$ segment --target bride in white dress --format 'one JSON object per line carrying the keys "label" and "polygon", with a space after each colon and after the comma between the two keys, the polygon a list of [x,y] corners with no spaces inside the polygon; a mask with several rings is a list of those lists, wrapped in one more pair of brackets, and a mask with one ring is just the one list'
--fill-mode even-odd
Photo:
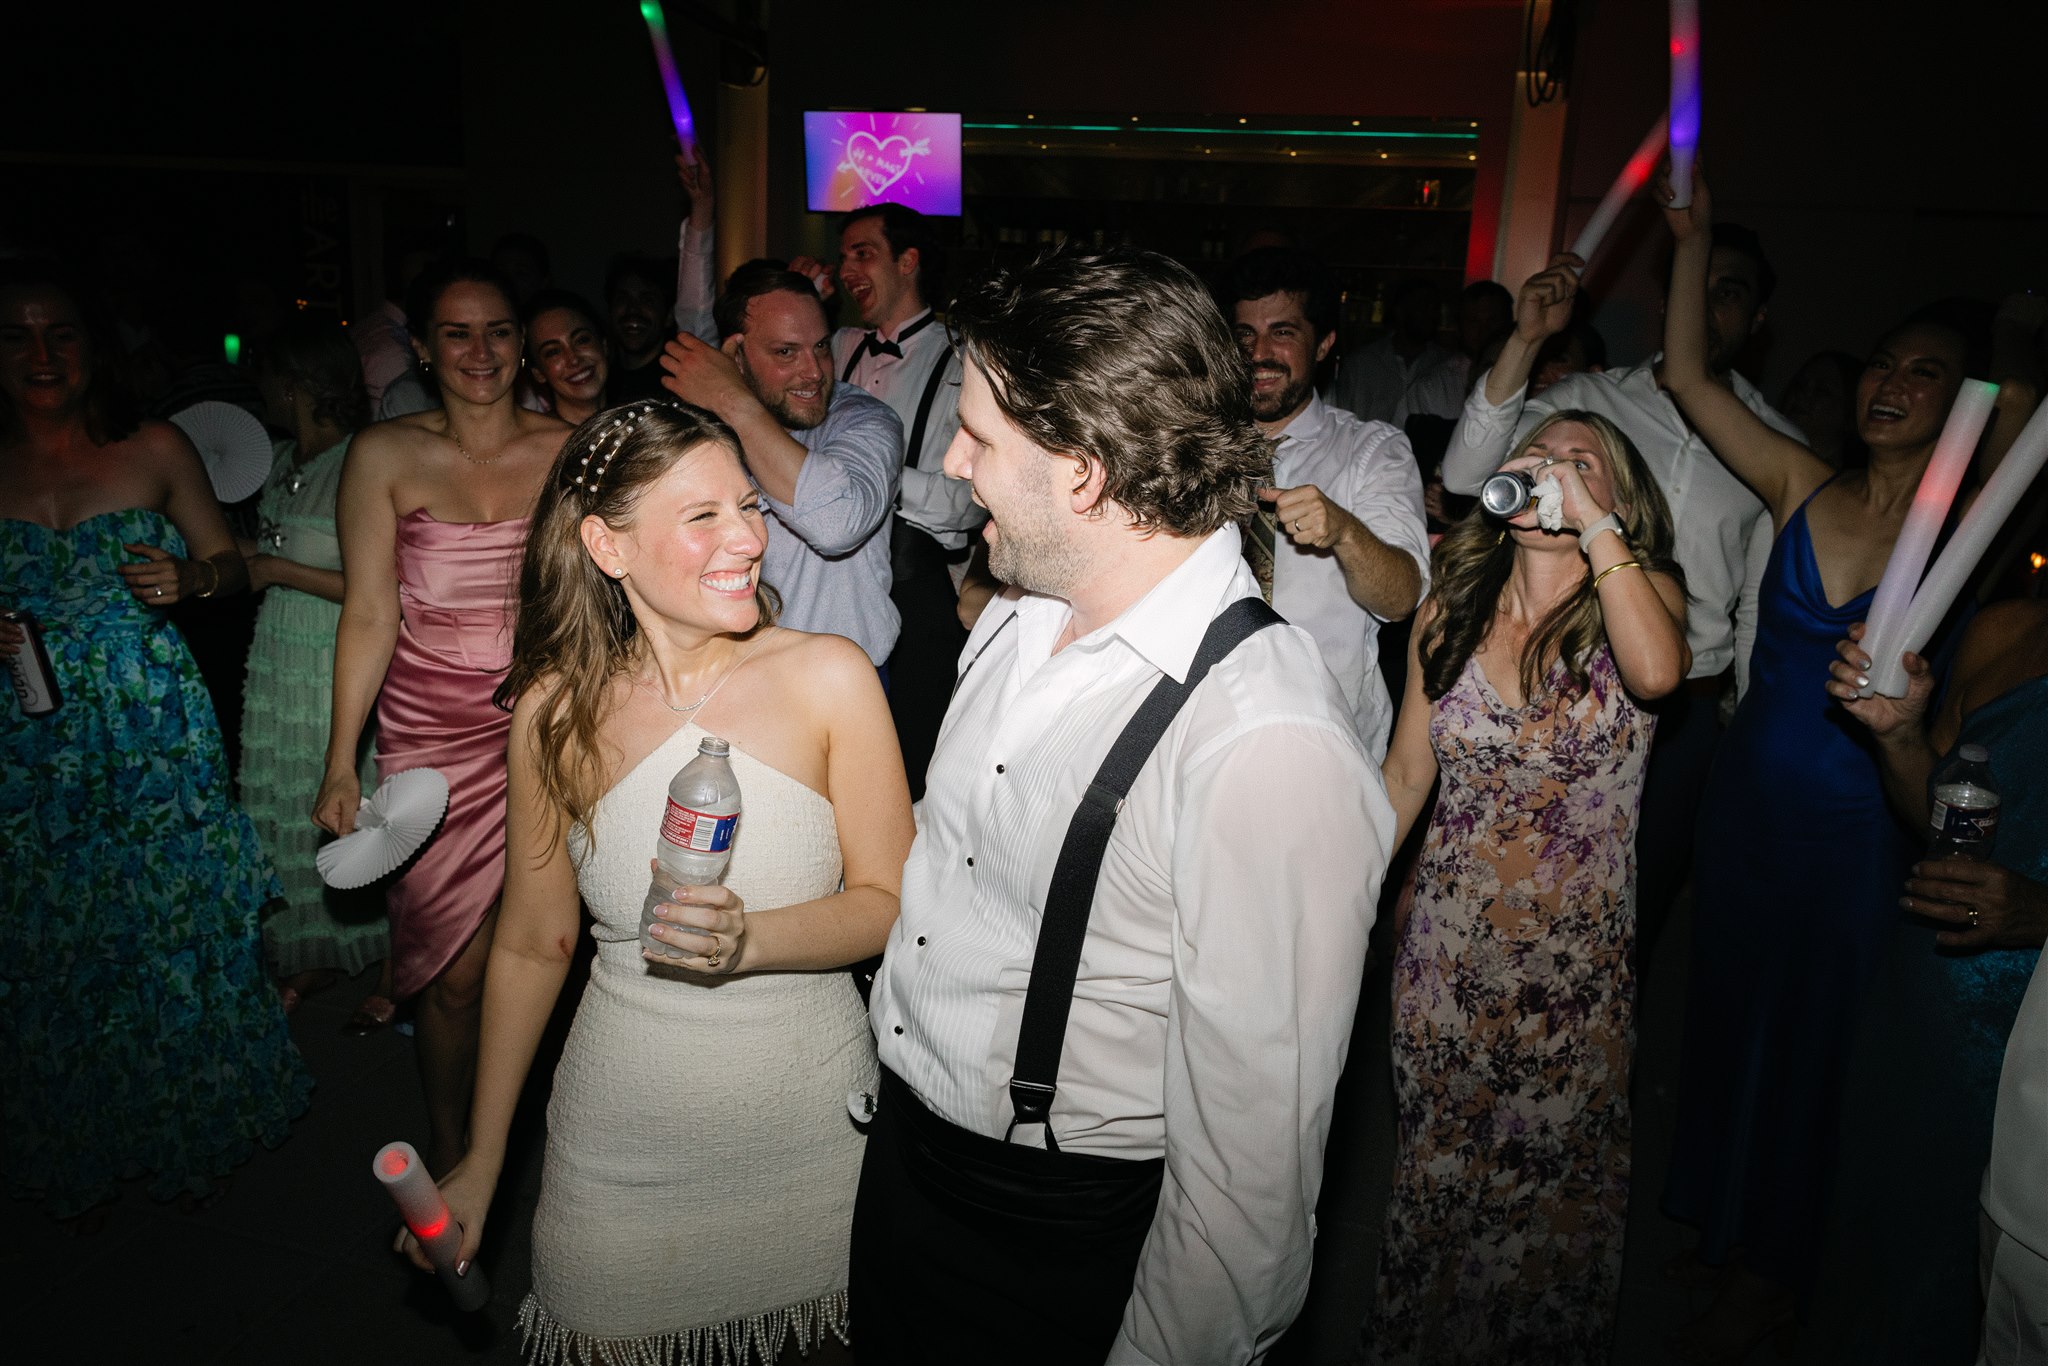
{"label": "bride in white dress", "polygon": [[[527,1357],[537,1362],[772,1362],[848,1341],[847,1246],[864,1138],[849,1114],[849,1093],[873,1089],[876,1065],[867,1016],[844,966],[878,953],[897,912],[900,873],[914,830],[900,755],[876,670],[850,641],[773,627],[762,607],[758,568],[767,529],[733,432],[708,414],[662,402],[600,412],[571,436],[540,499],[523,565],[513,665],[507,884],[489,959],[470,1148],[441,1183],[470,1259],[479,1244],[517,1097],[572,959],[582,899],[593,915],[598,955],[555,1078],[533,1242],[533,1288],[519,1314]],[[679,891],[656,932],[678,955],[658,963],[638,946],[640,914],[669,781],[708,733],[729,740],[745,806],[724,885]]]}

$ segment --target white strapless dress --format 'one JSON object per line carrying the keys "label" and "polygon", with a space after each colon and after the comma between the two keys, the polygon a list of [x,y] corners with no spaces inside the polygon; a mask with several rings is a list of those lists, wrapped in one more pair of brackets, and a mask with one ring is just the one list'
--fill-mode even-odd
{"label": "white strapless dress", "polygon": [[[877,1063],[867,1014],[846,971],[792,972],[714,977],[654,966],[639,956],[639,919],[669,782],[706,733],[690,723],[619,781],[569,839],[582,897],[594,915],[597,956],[553,1083],[541,1193],[533,1227],[533,1288],[519,1314],[526,1355],[539,1363],[614,1361],[704,1364],[774,1359],[791,1333],[808,1347],[829,1331],[846,1341],[849,1229],[865,1139],[848,1114],[849,1092],[874,1090]],[[820,898],[839,889],[842,869],[834,811],[825,797],[734,748],[731,757],[744,802],[726,882],[753,912]]]}

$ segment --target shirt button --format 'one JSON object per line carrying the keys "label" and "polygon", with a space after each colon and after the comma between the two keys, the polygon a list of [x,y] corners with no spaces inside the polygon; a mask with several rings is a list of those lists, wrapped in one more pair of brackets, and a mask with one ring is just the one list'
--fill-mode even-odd
{"label": "shirt button", "polygon": [[974,859],[971,855],[966,858],[966,866],[970,867],[974,867]]}
{"label": "shirt button", "polygon": [[903,1027],[899,1025],[893,1027],[893,1034],[901,1036],[904,1032]]}
{"label": "shirt button", "polygon": [[928,939],[924,936],[919,936],[916,941],[917,946],[922,947],[926,945]]}
{"label": "shirt button", "polygon": [[995,767],[995,771],[999,776],[1005,772],[1005,765],[999,763]]}

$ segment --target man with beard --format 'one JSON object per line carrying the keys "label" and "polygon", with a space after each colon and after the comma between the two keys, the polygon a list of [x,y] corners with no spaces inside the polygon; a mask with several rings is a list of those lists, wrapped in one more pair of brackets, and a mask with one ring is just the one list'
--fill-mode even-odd
{"label": "man with beard", "polygon": [[[1644,788],[1637,838],[1638,1008],[1654,943],[1675,897],[1690,874],[1694,821],[1719,736],[1718,702],[1726,677],[1754,639],[1757,592],[1774,529],[1763,503],[1716,458],[1659,384],[1660,353],[1639,366],[1567,375],[1534,398],[1525,397],[1543,342],[1569,325],[1583,262],[1566,253],[1525,283],[1516,301],[1516,324],[1493,368],[1472,388],[1443,464],[1444,485],[1453,493],[1474,494],[1530,428],[1551,412],[1576,408],[1608,418],[1634,443],[1668,501],[1675,530],[1675,557],[1685,572],[1689,600],[1687,634],[1694,664],[1686,687],[1655,704],[1658,722]],[[1804,437],[1731,367],[1766,317],[1776,278],[1754,232],[1734,224],[1716,224],[1708,287],[1708,358],[1713,375],[1770,426],[1802,441]]]}
{"label": "man with beard", "polygon": [[839,634],[857,642],[879,668],[888,657],[898,633],[900,616],[890,598],[891,576],[886,523],[895,499],[903,439],[901,423],[886,405],[855,387],[834,384],[829,325],[811,281],[772,262],[756,261],[735,270],[713,311],[719,346],[684,331],[669,342],[661,361],[669,392],[722,418],[740,437],[747,465],[775,524],[762,560],[762,580],[783,598],[782,623],[796,629]]}
{"label": "man with beard", "polygon": [[1379,626],[1409,617],[1426,587],[1429,550],[1419,469],[1407,436],[1387,422],[1363,421],[1322,401],[1315,392],[1316,371],[1334,345],[1338,312],[1336,288],[1316,259],[1297,249],[1267,246],[1247,253],[1232,268],[1229,284],[1235,338],[1250,368],[1252,410],[1262,433],[1275,440],[1272,485],[1259,493],[1264,508],[1248,529],[1247,552],[1276,610],[1311,633],[1350,704],[1360,738],[1376,761],[1384,759],[1392,722],[1392,702],[1377,664]]}
{"label": "man with beard", "polygon": [[976,284],[953,305],[966,366],[947,473],[972,480],[995,575],[1012,585],[978,619],[933,761],[872,1010],[882,1069],[854,1219],[850,1287],[861,1359],[900,1363],[1249,1363],[1269,1351],[1305,1297],[1325,1142],[1394,823],[1383,785],[1311,636],[1262,603],[1238,530],[1270,465],[1238,356],[1216,305],[1186,268],[1153,253],[1059,251]]}

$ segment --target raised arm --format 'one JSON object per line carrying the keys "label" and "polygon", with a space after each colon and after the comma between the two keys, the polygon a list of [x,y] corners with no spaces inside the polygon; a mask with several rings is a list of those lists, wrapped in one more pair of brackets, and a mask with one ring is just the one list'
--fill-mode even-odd
{"label": "raised arm", "polygon": [[1504,344],[1502,353],[1480,383],[1472,386],[1446,452],[1441,472],[1446,489],[1455,494],[1473,495],[1507,457],[1513,445],[1513,435],[1525,415],[1527,385],[1543,342],[1569,324],[1583,264],[1579,257],[1566,252],[1554,257],[1549,267],[1526,280],[1516,299],[1516,328]]}
{"label": "raised arm", "polygon": [[[781,522],[821,555],[844,555],[859,547],[880,529],[894,505],[904,437],[899,417],[881,401],[863,396],[828,415],[786,497],[761,477],[762,486]],[[743,432],[751,468],[754,454],[753,439]]]}
{"label": "raised arm", "polygon": [[360,434],[345,455],[336,508],[336,523],[343,561],[344,591],[335,644],[333,692],[325,774],[313,809],[313,821],[338,835],[352,832],[361,791],[356,765],[359,741],[394,651],[401,622],[396,557],[397,517],[393,500],[393,475],[402,454],[392,433],[377,425]]}
{"label": "raised arm", "polygon": [[1660,378],[1711,451],[1769,507],[1779,529],[1803,501],[1834,474],[1833,469],[1796,440],[1773,429],[1747,407],[1729,386],[1713,377],[1708,367],[1706,306],[1711,260],[1711,201],[1706,184],[1695,169],[1694,195],[1688,208],[1664,210],[1675,244],[1666,308],[1664,353]]}
{"label": "raised arm", "polygon": [[[567,818],[543,791],[534,760],[534,722],[544,694],[536,690],[521,698],[514,711],[509,742],[505,886],[486,968],[479,1051],[467,1155],[440,1181],[445,1199],[463,1230],[461,1258],[473,1258],[504,1162],[506,1141],[520,1095],[546,1025],[566,980],[580,928],[578,890],[566,844]],[[411,1239],[404,1242],[416,1266],[432,1270]]]}
{"label": "raised arm", "polygon": [[678,330],[715,346],[718,342],[712,311],[716,295],[715,240],[715,195],[713,179],[700,148],[692,148],[676,157],[678,178],[690,200],[690,208],[680,230],[678,248],[678,271],[674,317]]}

